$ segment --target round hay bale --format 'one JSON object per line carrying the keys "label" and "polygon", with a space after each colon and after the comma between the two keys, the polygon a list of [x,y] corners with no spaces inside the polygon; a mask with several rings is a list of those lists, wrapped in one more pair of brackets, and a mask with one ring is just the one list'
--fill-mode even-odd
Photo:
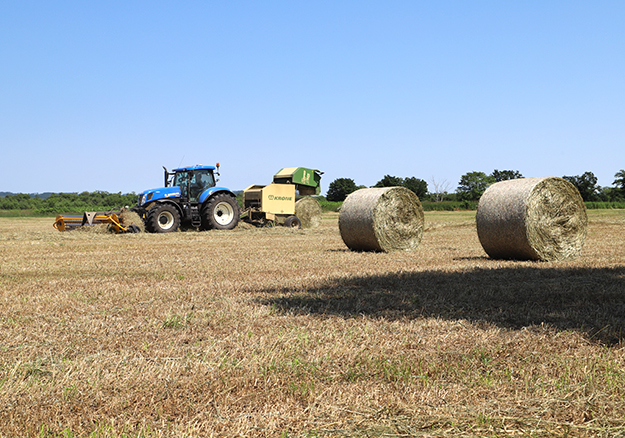
{"label": "round hay bale", "polygon": [[419,244],[423,235],[424,223],[424,216],[421,204],[418,197],[411,190],[401,187],[386,187],[384,188],[370,188],[357,190],[348,196],[342,205],[339,216],[339,231],[344,242],[351,250],[378,251],[388,252],[403,250],[414,250]]}
{"label": "round hay bale", "polygon": [[139,228],[142,233],[145,232],[145,224],[142,218],[135,212],[131,211],[127,209],[123,209],[119,216],[120,222],[124,227],[128,227],[131,225],[135,225]]}
{"label": "round hay bale", "polygon": [[484,193],[479,202],[476,217],[477,231],[480,242],[486,253],[492,258],[526,260],[559,260],[577,256],[581,251],[586,236],[588,219],[584,202],[576,187],[564,179],[555,177],[538,177],[503,181],[491,185]]}
{"label": "round hay bale", "polygon": [[322,215],[322,211],[321,207],[316,199],[311,197],[304,197],[295,202],[295,215],[300,219],[302,228],[317,228],[321,223]]}

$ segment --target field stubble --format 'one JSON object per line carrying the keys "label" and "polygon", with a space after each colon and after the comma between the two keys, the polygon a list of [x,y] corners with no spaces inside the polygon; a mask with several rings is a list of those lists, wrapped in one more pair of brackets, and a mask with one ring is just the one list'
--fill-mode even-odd
{"label": "field stubble", "polygon": [[382,253],[350,252],[340,240],[336,214],[325,214],[321,226],[313,230],[260,229],[245,227],[229,232],[118,235],[84,232],[59,233],[51,227],[51,219],[0,219],[0,436],[184,437],[201,436],[612,436],[625,434],[625,286],[625,211],[590,211],[589,235],[580,258],[563,262],[524,262],[489,260],[483,252],[475,230],[474,213],[426,213],[426,231],[416,252]]}

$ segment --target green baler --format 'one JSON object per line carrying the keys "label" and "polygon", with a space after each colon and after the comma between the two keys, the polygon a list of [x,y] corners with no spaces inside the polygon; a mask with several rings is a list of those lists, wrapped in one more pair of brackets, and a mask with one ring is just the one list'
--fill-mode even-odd
{"label": "green baler", "polygon": [[300,196],[320,195],[321,191],[320,179],[323,173],[318,170],[311,169],[300,167],[293,167],[289,168],[283,168],[276,174],[274,176],[273,182],[279,184],[295,184],[298,191]]}
{"label": "green baler", "polygon": [[243,191],[243,202],[242,219],[251,222],[256,222],[262,224],[275,223],[295,228],[301,227],[301,219],[295,216],[296,192],[300,197],[321,194],[320,182],[322,171],[300,167],[282,168],[274,175],[273,182],[267,186],[261,185],[251,185]]}

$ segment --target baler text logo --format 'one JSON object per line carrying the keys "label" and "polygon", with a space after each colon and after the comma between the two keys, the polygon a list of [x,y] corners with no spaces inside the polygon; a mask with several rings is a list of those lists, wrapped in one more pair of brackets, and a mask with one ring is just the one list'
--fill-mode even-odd
{"label": "baler text logo", "polygon": [[271,201],[288,201],[292,200],[292,197],[284,196],[280,196],[268,195],[268,200]]}

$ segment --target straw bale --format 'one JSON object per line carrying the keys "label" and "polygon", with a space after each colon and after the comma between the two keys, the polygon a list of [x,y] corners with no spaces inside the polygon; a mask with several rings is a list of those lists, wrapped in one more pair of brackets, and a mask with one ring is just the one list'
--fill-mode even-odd
{"label": "straw bale", "polygon": [[322,211],[321,207],[316,199],[311,197],[304,197],[295,202],[295,215],[300,219],[302,228],[317,228],[321,223],[322,215]]}
{"label": "straw bale", "polygon": [[552,177],[539,177],[504,181],[493,184],[484,193],[479,202],[476,217],[477,231],[480,242],[486,253],[492,258],[526,260],[559,260],[577,256],[581,251],[586,236],[588,220],[585,205],[577,189],[570,183],[562,178]]}
{"label": "straw bale", "polygon": [[127,209],[123,209],[119,216],[121,225],[125,227],[129,227],[131,225],[135,225],[139,228],[142,233],[145,232],[145,224],[143,220],[137,213]]}
{"label": "straw bale", "polygon": [[424,216],[421,204],[418,197],[411,191],[402,187],[386,187],[361,189],[350,194],[343,203],[339,216],[339,231],[344,242],[351,250],[381,251],[385,252],[416,249],[422,238],[424,226]]}

